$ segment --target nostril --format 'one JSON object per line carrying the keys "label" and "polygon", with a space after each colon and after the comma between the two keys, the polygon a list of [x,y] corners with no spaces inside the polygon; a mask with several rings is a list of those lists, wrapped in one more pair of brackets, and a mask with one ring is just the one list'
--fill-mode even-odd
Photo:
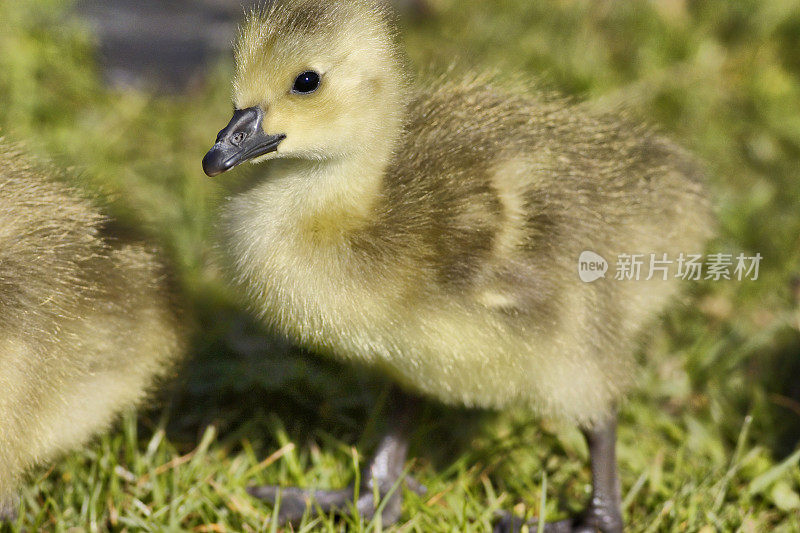
{"label": "nostril", "polygon": [[230,141],[232,144],[237,145],[241,143],[244,139],[245,138],[245,134],[241,132],[238,132],[231,136]]}

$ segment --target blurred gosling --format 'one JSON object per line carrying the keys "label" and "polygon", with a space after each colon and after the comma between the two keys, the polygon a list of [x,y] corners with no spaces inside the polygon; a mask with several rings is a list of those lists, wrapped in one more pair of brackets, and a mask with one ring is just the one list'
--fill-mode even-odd
{"label": "blurred gosling", "polygon": [[[648,129],[612,115],[595,114],[547,94],[511,90],[451,71],[433,83],[417,86],[406,78],[391,19],[379,4],[364,0],[279,0],[246,18],[235,51],[234,116],[203,160],[204,171],[212,177],[248,160],[261,165],[255,184],[229,201],[224,214],[227,243],[238,277],[264,320],[308,348],[382,369],[404,389],[451,404],[496,409],[524,406],[536,414],[578,424],[587,438],[592,460],[593,492],[586,513],[548,526],[548,531],[622,531],[615,453],[616,407],[635,375],[634,352],[641,332],[679,289],[676,280],[613,281],[613,273],[590,284],[578,279],[578,258],[584,250],[612,259],[623,253],[663,254],[702,253],[712,222],[698,166],[679,147]],[[365,475],[357,509],[367,519],[375,513],[374,486],[383,497],[403,472],[414,403],[398,393],[389,431]],[[256,486],[251,493],[273,502],[281,490],[280,521],[299,521],[312,499],[311,511],[347,510],[354,488],[328,491]],[[383,509],[383,526],[400,519],[401,495],[397,490]],[[522,522],[506,514],[497,524],[498,532],[518,529]]]}
{"label": "blurred gosling", "polygon": [[13,519],[16,513],[16,492],[26,471],[86,442],[92,435],[107,428],[119,412],[143,398],[156,377],[164,376],[183,349],[183,335],[177,311],[169,295],[162,266],[141,244],[122,242],[103,236],[108,222],[92,204],[59,180],[56,172],[33,161],[29,156],[0,139],[0,522]]}

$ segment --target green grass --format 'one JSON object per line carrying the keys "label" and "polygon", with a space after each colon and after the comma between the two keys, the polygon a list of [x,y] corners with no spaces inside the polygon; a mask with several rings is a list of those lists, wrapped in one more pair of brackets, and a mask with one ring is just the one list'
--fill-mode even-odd
{"label": "green grass", "polygon": [[[566,93],[610,108],[623,105],[677,138],[707,161],[721,226],[714,250],[760,252],[765,257],[758,283],[702,283],[664,318],[643,346],[641,384],[622,408],[618,450],[626,518],[631,531],[800,531],[800,309],[793,281],[800,269],[800,10],[793,0],[629,1],[435,0],[433,17],[404,28],[412,65],[443,65],[457,57],[476,70],[495,70],[510,78],[535,77]],[[104,88],[95,62],[95,41],[81,24],[64,17],[64,5],[56,0],[0,1],[0,129],[9,139],[26,141],[31,150],[75,171],[82,185],[107,197],[110,212],[144,229],[166,247],[200,327],[190,359],[147,412],[127,414],[116,428],[47,468],[33,472],[23,490],[21,516],[11,530],[121,530],[274,531],[269,509],[245,495],[246,485],[265,482],[337,488],[351,481],[380,436],[385,382],[363,370],[353,370],[296,350],[269,336],[243,312],[215,265],[213,212],[225,190],[201,174],[199,160],[229,116],[228,62],[211,69],[205,86],[173,98]],[[516,412],[497,415],[430,405],[413,439],[410,472],[429,488],[424,498],[407,492],[401,531],[486,531],[496,508],[554,520],[578,509],[589,491],[586,447],[576,430]],[[309,520],[299,530],[379,531],[381,525],[349,518]]]}

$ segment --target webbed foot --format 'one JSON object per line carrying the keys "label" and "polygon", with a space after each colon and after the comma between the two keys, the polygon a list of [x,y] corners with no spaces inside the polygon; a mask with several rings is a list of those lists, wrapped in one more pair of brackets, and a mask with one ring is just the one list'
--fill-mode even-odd
{"label": "webbed foot", "polygon": [[426,490],[411,478],[398,485],[399,478],[392,480],[386,479],[379,483],[377,502],[371,485],[360,488],[358,499],[355,501],[355,491],[353,487],[337,490],[302,489],[295,487],[263,486],[251,487],[247,489],[249,494],[273,505],[279,505],[276,519],[280,524],[289,523],[299,523],[307,511],[310,516],[321,514],[350,512],[354,503],[359,516],[366,520],[371,520],[379,508],[381,509],[381,525],[386,526],[396,523],[401,516],[403,496],[403,484],[409,489],[421,494]]}
{"label": "webbed foot", "polygon": [[[617,474],[615,449],[616,439],[616,414],[600,425],[582,430],[589,446],[592,475],[592,497],[585,511],[577,517],[556,522],[545,524],[544,531],[548,533],[588,533],[593,532],[620,533],[624,530],[620,504],[620,490]],[[538,521],[527,522],[503,511],[494,526],[494,533],[520,533],[525,525],[530,533],[538,532]]]}
{"label": "webbed foot", "polygon": [[[500,512],[493,528],[493,533],[522,533],[525,527],[529,533],[537,533],[539,524],[537,520],[526,521],[508,512]],[[575,522],[571,519],[568,519],[551,523],[546,523],[544,529],[544,533],[570,533],[574,531],[573,526]]]}
{"label": "webbed foot", "polygon": [[403,486],[421,495],[426,489],[413,479],[403,475],[408,447],[407,436],[411,422],[415,417],[417,400],[396,392],[392,399],[393,413],[390,419],[390,429],[381,441],[371,462],[362,475],[362,482],[357,499],[354,487],[337,490],[318,490],[293,487],[264,486],[248,488],[248,492],[253,496],[278,506],[278,513],[275,519],[280,523],[298,523],[306,513],[312,516],[322,513],[348,513],[354,508],[363,519],[372,520],[377,510],[381,508],[381,525],[386,526],[396,523],[402,514]]}
{"label": "webbed foot", "polygon": [[[621,533],[623,529],[623,520],[617,511],[609,511],[604,514],[597,510],[589,510],[583,515],[554,522],[546,522],[543,531],[547,533],[593,533],[597,532],[608,533]],[[493,533],[522,533],[524,526],[529,533],[539,533],[538,520],[526,521],[509,513],[501,512],[493,528]]]}

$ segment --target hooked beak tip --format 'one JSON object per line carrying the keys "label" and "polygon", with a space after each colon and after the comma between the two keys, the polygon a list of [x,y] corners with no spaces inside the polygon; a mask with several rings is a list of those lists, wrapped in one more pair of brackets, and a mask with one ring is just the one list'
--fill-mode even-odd
{"label": "hooked beak tip", "polygon": [[205,174],[210,177],[215,177],[229,170],[233,167],[225,161],[223,161],[222,152],[215,147],[208,152],[203,159],[202,164]]}

